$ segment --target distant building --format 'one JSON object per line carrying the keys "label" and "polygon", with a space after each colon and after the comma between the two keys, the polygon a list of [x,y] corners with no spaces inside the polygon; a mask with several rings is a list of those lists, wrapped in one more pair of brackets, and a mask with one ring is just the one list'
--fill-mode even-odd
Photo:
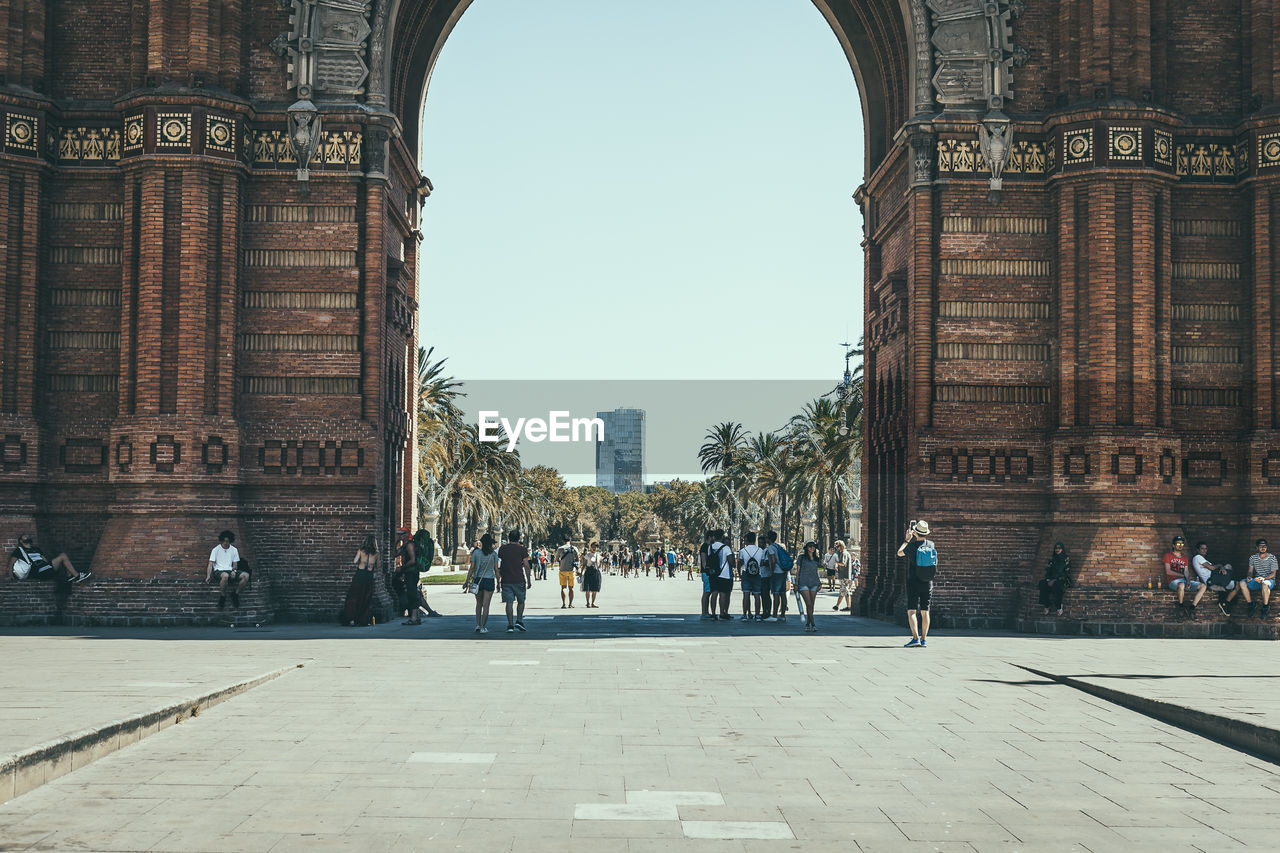
{"label": "distant building", "polygon": [[645,411],[638,409],[620,409],[609,412],[597,412],[597,417],[604,422],[604,440],[596,444],[596,485],[617,493],[643,490],[645,475]]}

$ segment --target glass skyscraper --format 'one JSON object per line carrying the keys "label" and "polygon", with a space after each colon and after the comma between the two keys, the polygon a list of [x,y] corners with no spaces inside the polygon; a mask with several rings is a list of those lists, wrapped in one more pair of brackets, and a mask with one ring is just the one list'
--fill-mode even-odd
{"label": "glass skyscraper", "polygon": [[620,408],[610,412],[597,412],[597,417],[604,422],[604,440],[596,443],[596,485],[615,493],[643,490],[645,479],[645,410]]}

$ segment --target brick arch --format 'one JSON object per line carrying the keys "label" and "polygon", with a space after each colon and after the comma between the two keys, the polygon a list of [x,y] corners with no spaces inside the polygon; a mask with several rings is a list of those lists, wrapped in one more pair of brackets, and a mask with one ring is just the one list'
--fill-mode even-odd
{"label": "brick arch", "polygon": [[[936,611],[941,624],[1029,626],[1046,542],[1068,541],[1082,573],[1067,606],[1105,623],[1165,623],[1167,600],[1144,584],[1169,535],[1177,531],[1212,541],[1215,556],[1240,565],[1254,536],[1280,531],[1280,240],[1280,55],[1280,0],[816,0],[858,76],[869,130],[867,178],[854,197],[862,208],[867,382],[863,609],[898,613],[904,568],[892,555],[909,518],[928,519],[945,562]],[[239,530],[264,578],[262,602],[289,617],[332,618],[356,543],[412,521],[412,363],[417,324],[419,212],[428,190],[416,163],[418,117],[431,66],[464,0],[123,0],[10,0],[0,86],[0,546],[23,529],[91,564],[111,583],[76,589],[73,617],[184,622],[216,617],[197,559],[221,526]],[[324,127],[308,169],[299,171],[287,117],[312,102]],[[24,617],[8,598],[0,578],[0,622]]]}
{"label": "brick arch", "polygon": [[[867,136],[866,155],[868,172],[877,167],[886,157],[895,135],[915,110],[917,70],[913,15],[924,15],[922,3],[905,0],[814,0],[815,6],[830,25],[857,79],[863,106]],[[416,153],[427,87],[435,64],[447,39],[473,0],[393,0],[388,19],[391,36],[387,59],[389,70],[389,103],[393,112],[399,117],[408,149]]]}

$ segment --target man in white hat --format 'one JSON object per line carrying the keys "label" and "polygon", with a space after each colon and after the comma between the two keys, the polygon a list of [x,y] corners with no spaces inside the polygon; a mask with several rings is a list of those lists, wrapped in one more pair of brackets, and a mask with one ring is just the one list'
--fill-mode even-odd
{"label": "man in white hat", "polygon": [[[904,542],[897,551],[898,556],[907,558],[906,602],[908,623],[913,637],[904,647],[927,647],[927,636],[930,622],[929,609],[936,563],[922,568],[919,556],[920,548],[927,544],[932,551],[932,543],[927,540],[930,530],[926,521],[921,520],[912,523]],[[919,629],[916,620],[919,613]]]}

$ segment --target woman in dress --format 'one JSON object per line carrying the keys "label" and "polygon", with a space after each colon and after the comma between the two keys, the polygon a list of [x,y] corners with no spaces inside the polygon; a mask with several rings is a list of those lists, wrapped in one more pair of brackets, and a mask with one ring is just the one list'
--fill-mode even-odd
{"label": "woman in dress", "polygon": [[796,588],[804,603],[806,621],[805,632],[816,632],[816,625],[814,621],[814,611],[817,595],[823,584],[818,573],[823,566],[823,562],[817,543],[811,540],[805,543],[803,553],[794,561],[793,578]]}
{"label": "woman in dress", "polygon": [[374,570],[378,561],[378,549],[375,537],[368,534],[358,550],[353,561],[356,568],[348,589],[343,610],[343,623],[348,626],[365,626],[370,624],[371,610],[374,588]]}
{"label": "woman in dress", "polygon": [[486,625],[490,609],[490,603],[496,587],[496,581],[498,558],[493,537],[486,532],[481,538],[477,548],[471,552],[470,566],[463,588],[468,589],[476,595],[476,633],[488,633]]}
{"label": "woman in dress", "polygon": [[582,577],[582,587],[586,601],[586,608],[597,608],[596,599],[601,586],[602,574],[601,570],[602,562],[602,556],[598,544],[593,542],[590,546],[590,550],[585,559]]}

